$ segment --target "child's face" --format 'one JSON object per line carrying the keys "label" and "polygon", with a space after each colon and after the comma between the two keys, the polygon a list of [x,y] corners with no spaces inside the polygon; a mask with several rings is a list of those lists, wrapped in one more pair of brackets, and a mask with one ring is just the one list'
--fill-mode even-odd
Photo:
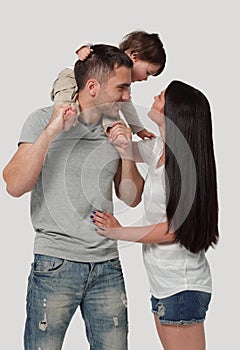
{"label": "child's face", "polygon": [[148,77],[153,75],[156,74],[159,69],[160,69],[160,65],[154,64],[136,58],[131,60],[133,60],[133,65],[131,78],[132,82],[139,81],[145,81],[149,78]]}

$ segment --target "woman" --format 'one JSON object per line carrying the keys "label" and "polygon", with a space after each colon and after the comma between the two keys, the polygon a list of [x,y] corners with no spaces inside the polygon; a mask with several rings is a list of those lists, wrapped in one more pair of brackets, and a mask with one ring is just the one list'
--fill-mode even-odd
{"label": "woman", "polygon": [[[218,237],[218,210],[216,173],[212,134],[212,127],[210,107],[207,99],[200,91],[180,81],[172,81],[160,95],[155,97],[151,111],[147,114],[159,127],[161,138],[133,143],[128,151],[133,153],[137,161],[144,161],[149,164],[149,170],[144,185],[145,227],[122,227],[112,214],[95,211],[92,216],[92,220],[98,227],[97,232],[109,238],[140,242],[143,243],[143,257],[150,284],[152,308],[158,333],[164,349],[171,350],[205,350],[204,322],[211,296],[211,274],[205,253],[209,247],[217,243]],[[111,135],[113,141],[121,132],[121,124]]]}

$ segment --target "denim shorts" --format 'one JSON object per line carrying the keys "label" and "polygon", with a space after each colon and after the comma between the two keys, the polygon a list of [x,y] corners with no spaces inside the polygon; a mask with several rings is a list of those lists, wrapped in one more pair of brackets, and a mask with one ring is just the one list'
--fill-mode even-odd
{"label": "denim shorts", "polygon": [[200,291],[195,291],[187,290],[178,293],[169,297],[158,299],[153,296],[151,298],[152,312],[158,315],[159,320],[161,324],[176,325],[185,325],[199,323],[205,321],[206,314],[211,297],[211,293],[204,292]]}

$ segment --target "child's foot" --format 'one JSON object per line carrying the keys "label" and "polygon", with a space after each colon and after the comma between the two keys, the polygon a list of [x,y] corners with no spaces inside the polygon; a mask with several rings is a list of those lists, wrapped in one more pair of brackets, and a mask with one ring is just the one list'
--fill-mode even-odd
{"label": "child's foot", "polygon": [[78,121],[78,117],[77,108],[73,105],[69,105],[65,107],[63,111],[64,125],[63,130],[66,131],[70,130],[72,127],[76,125]]}

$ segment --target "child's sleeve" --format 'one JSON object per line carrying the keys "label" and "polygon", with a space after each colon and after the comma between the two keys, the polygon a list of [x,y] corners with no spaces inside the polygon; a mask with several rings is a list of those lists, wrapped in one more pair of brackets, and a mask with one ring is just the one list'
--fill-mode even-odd
{"label": "child's sleeve", "polygon": [[132,130],[134,132],[132,133],[137,133],[142,130],[144,129],[144,127],[137,113],[137,111],[132,102],[133,101],[130,101],[122,103],[121,110],[121,111]]}
{"label": "child's sleeve", "polygon": [[77,50],[75,50],[75,53],[78,54],[78,51],[82,48],[86,46],[90,47],[94,44],[87,41],[83,41],[85,42],[82,42],[80,46],[79,46]]}
{"label": "child's sleeve", "polygon": [[76,82],[73,69],[68,68],[64,68],[59,74],[55,81],[54,81],[50,96],[51,96],[51,100],[55,102],[56,104],[75,103],[77,98],[77,91],[78,91]]}
{"label": "child's sleeve", "polygon": [[[76,103],[77,97],[77,86],[76,81],[74,75],[73,67],[69,68],[67,67],[61,71],[55,80],[53,84],[52,89],[50,95],[51,100],[55,103],[57,104]],[[92,43],[85,41],[87,42],[83,42],[75,52],[77,54],[80,49],[85,46],[89,46],[89,48],[92,44]]]}

